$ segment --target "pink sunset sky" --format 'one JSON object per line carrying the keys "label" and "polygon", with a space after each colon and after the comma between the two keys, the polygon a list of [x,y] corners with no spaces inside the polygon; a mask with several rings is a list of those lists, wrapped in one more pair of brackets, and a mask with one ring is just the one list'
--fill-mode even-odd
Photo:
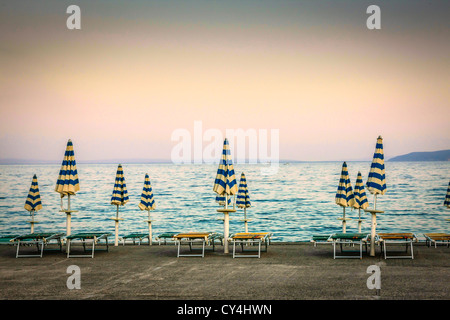
{"label": "pink sunset sky", "polygon": [[[77,161],[120,159],[168,159],[175,144],[170,138],[175,129],[183,128],[193,132],[194,121],[202,121],[203,129],[268,129],[278,129],[280,136],[280,158],[288,160],[371,160],[378,135],[383,136],[386,159],[409,152],[450,149],[450,82],[449,1],[376,1],[381,9],[381,30],[369,30],[366,26],[368,1],[186,1],[2,1],[0,9],[0,158],[30,159],[60,161],[68,138],[73,140]],[[76,3],[81,9],[81,30],[68,30],[66,7]]]}

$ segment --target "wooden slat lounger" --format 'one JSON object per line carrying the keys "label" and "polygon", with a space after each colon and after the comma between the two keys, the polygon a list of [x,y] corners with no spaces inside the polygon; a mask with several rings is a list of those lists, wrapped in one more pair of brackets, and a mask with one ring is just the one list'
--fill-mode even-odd
{"label": "wooden slat lounger", "polygon": [[[109,251],[108,236],[112,235],[111,233],[99,232],[85,232],[83,233],[79,233],[71,235],[66,237],[67,241],[67,258],[74,257],[89,257],[94,258],[94,251]],[[83,246],[84,252],[91,250],[91,254],[80,255],[76,255],[70,254],[71,246],[72,241],[74,243],[81,243]],[[95,249],[95,245],[100,243],[101,240],[105,240],[106,245],[106,249]],[[92,245],[92,249],[87,249],[86,248],[86,243],[91,241]]]}
{"label": "wooden slat lounger", "polygon": [[[270,239],[273,234],[268,232],[256,233],[248,233],[238,233],[231,235],[230,239],[233,243],[233,258],[246,257],[255,257],[260,258],[261,254],[261,244],[265,244],[265,248],[264,252],[267,252],[268,246],[270,243]],[[257,249],[258,255],[244,254],[236,254],[236,244],[240,244],[242,252],[244,252],[244,244],[258,244],[258,251]],[[252,250],[254,252],[256,250]]]}
{"label": "wooden slat lounger", "polygon": [[[416,235],[412,233],[377,233],[378,241],[382,245],[382,249],[384,252],[384,259],[393,258],[409,258],[414,259],[413,252],[413,242],[417,241]],[[387,251],[386,244],[406,244],[406,253],[409,245],[411,251],[411,255],[400,255],[388,256]]]}
{"label": "wooden slat lounger", "polygon": [[436,249],[438,243],[448,244],[447,245],[448,248],[450,244],[450,234],[446,233],[425,233],[424,235],[426,239],[426,242],[428,246],[431,246],[432,243],[434,243]]}
{"label": "wooden slat lounger", "polygon": [[[205,245],[212,243],[212,247],[212,251],[215,251],[215,246],[214,241],[217,234],[208,232],[189,232],[187,233],[179,233],[173,236],[173,237],[178,245],[177,257],[204,257],[205,249]],[[199,243],[202,245],[201,254],[180,254],[180,249],[182,242],[189,243],[190,251],[194,251],[193,245]]]}
{"label": "wooden slat lounger", "polygon": [[[357,258],[362,259],[362,247],[364,243],[366,247],[366,253],[367,251],[367,245],[369,234],[365,233],[336,233],[331,235],[333,246],[333,255],[334,259],[339,258]],[[348,250],[344,251],[341,244],[349,244],[354,245],[356,244],[360,246],[359,251],[352,250]],[[359,252],[359,255],[339,255],[341,256],[336,255],[336,245],[338,244],[340,245],[341,253],[346,252]]]}
{"label": "wooden slat lounger", "polygon": [[[64,237],[64,233],[31,233],[33,234],[28,234],[15,237],[12,241],[16,246],[17,244],[16,258],[23,257],[40,257],[42,258],[45,244],[46,246],[51,240],[56,240],[59,245],[59,251],[62,251],[62,238]],[[20,245],[33,245],[35,244],[38,250],[38,254],[20,254]],[[39,250],[39,246],[41,247]]]}

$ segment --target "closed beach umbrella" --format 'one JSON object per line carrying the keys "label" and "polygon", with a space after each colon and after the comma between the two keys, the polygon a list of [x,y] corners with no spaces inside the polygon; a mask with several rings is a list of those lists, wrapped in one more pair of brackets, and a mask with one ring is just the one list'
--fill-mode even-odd
{"label": "closed beach umbrella", "polygon": [[235,212],[235,209],[228,209],[228,200],[230,196],[236,194],[238,191],[238,187],[236,183],[235,174],[228,140],[225,138],[223,146],[223,150],[221,159],[219,165],[213,189],[219,196],[225,197],[225,208],[217,210],[224,213],[224,253],[228,253],[229,220],[229,212]]}
{"label": "closed beach umbrella", "polygon": [[244,210],[244,216],[245,232],[248,232],[248,226],[247,222],[248,222],[246,215],[246,209],[251,207],[251,205],[247,184],[246,177],[244,173],[242,173],[241,176],[238,191],[236,202],[237,207],[245,209]]}
{"label": "closed beach umbrella", "polygon": [[383,147],[383,141],[381,135],[377,139],[374,155],[373,159],[366,184],[366,186],[370,193],[374,195],[374,210],[365,210],[372,214],[371,231],[371,246],[370,255],[373,256],[375,255],[375,245],[374,240],[376,232],[376,212],[380,213],[383,211],[376,211],[376,199],[378,194],[384,195],[386,191],[385,172],[384,158]]}
{"label": "closed beach umbrella", "polygon": [[119,220],[124,220],[119,218],[119,206],[125,205],[129,200],[123,169],[119,163],[116,175],[114,187],[112,196],[111,201],[111,205],[116,205],[117,210],[116,211],[116,218],[112,218],[115,220],[115,246],[118,246],[118,234]]}
{"label": "closed beach umbrella", "polygon": [[[66,148],[64,156],[58,178],[55,189],[56,192],[60,193],[61,199],[61,212],[66,212],[66,223],[67,235],[71,235],[71,212],[78,212],[70,209],[70,196],[76,194],[80,189],[77,170],[72,141],[69,138]],[[64,209],[62,199],[66,194],[68,197],[68,204],[67,209]]]}
{"label": "closed beach umbrella", "polygon": [[444,203],[444,206],[448,206],[446,207],[450,208],[450,181],[449,184],[446,196]]}
{"label": "closed beach umbrella", "polygon": [[31,217],[32,217],[30,222],[31,226],[31,233],[34,233],[34,223],[35,225],[34,217],[34,213],[42,209],[42,205],[40,195],[38,183],[36,173],[33,177],[29,192],[24,206],[25,209],[30,212]]}
{"label": "closed beach umbrella", "polygon": [[156,208],[155,201],[153,196],[151,183],[149,177],[149,176],[146,172],[145,177],[143,191],[142,191],[140,203],[139,202],[138,207],[142,210],[146,210],[148,213],[148,218],[147,223],[148,221],[149,235],[149,245],[153,244],[152,243],[152,228],[150,216],[150,211],[155,210]]}
{"label": "closed beach umbrella", "polygon": [[374,206],[376,210],[376,196],[379,194],[384,195],[386,191],[385,172],[383,145],[382,137],[380,135],[377,140],[376,146],[374,154],[373,159],[366,184],[366,186],[370,193],[374,195],[375,199],[374,200]]}
{"label": "closed beach umbrella", "polygon": [[340,178],[338,188],[335,199],[335,203],[343,207],[343,216],[342,220],[343,228],[343,233],[347,232],[346,231],[346,221],[345,212],[345,208],[354,205],[355,201],[352,187],[351,185],[346,162],[343,162],[342,169]]}
{"label": "closed beach umbrella", "polygon": [[[225,196],[216,195],[215,201],[220,205],[223,206],[225,206],[225,200],[226,200]],[[230,206],[232,201],[230,196],[230,198],[228,198],[227,205]]]}
{"label": "closed beach umbrella", "polygon": [[361,215],[360,210],[362,209],[366,209],[369,205],[365,191],[361,173],[359,172],[358,171],[357,179],[355,185],[354,192],[355,204],[352,206],[357,209],[358,209],[359,216],[358,223],[358,232],[361,233]]}

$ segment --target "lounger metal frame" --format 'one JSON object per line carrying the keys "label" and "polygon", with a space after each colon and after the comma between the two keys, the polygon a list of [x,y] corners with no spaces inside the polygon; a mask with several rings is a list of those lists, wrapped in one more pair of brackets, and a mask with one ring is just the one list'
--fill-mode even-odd
{"label": "lounger metal frame", "polygon": [[[331,235],[316,236],[318,235],[312,237],[310,240],[314,245],[314,247],[317,247],[318,244],[332,244],[332,240],[331,236],[333,235],[329,234]],[[314,239],[314,237],[319,237],[322,239]]]}
{"label": "lounger metal frame", "polygon": [[426,240],[426,244],[429,248],[434,242],[434,247],[437,248],[437,244],[443,244],[448,246],[446,247],[450,247],[450,234],[440,233],[436,234],[434,234],[434,237],[443,238],[441,239],[433,239],[433,237],[427,234],[424,234],[424,236]]}
{"label": "lounger metal frame", "polygon": [[[87,257],[94,258],[95,251],[104,251],[108,252],[109,250],[108,236],[112,235],[110,233],[80,233],[67,237],[67,258],[83,258]],[[81,242],[83,246],[84,252],[91,250],[91,254],[79,255],[70,254],[71,242],[75,239],[80,239],[79,241],[75,241],[76,244]],[[106,245],[106,249],[95,249],[95,244],[101,240],[105,240]],[[92,249],[86,249],[86,240],[92,241]]]}
{"label": "lounger metal frame", "polygon": [[147,238],[149,241],[149,246],[151,241],[149,238],[149,234],[141,233],[134,233],[136,234],[132,234],[125,236],[121,237],[122,243],[124,247],[127,239],[128,241],[130,238],[133,244],[134,245],[135,245],[137,241],[138,246],[139,244],[140,246],[143,241],[143,240]]}
{"label": "lounger metal frame", "polygon": [[[378,241],[381,245],[382,250],[384,254],[384,259],[396,259],[394,258],[402,259],[407,258],[414,259],[413,242],[417,242],[417,236],[414,234],[405,234],[402,238],[401,234],[397,234],[393,233],[394,234],[388,235],[383,237],[383,233],[378,235]],[[408,251],[408,247],[410,247],[411,255],[395,255],[387,256],[387,248],[386,244],[405,244],[405,253],[409,252]]]}
{"label": "lounger metal frame", "polygon": [[[178,247],[177,252],[177,257],[204,257],[206,249],[206,245],[212,244],[211,251],[215,251],[215,241],[219,236],[215,233],[181,233],[174,236],[175,242]],[[191,252],[197,250],[201,250],[201,254],[194,253],[186,254],[180,254],[181,248],[181,243],[188,244]],[[194,244],[201,244],[202,248],[194,248]]]}
{"label": "lounger metal frame", "polygon": [[[253,237],[245,234],[246,233],[241,233],[230,236],[230,238],[233,243],[233,258],[261,258],[261,252],[267,252],[269,243],[270,245],[270,239],[273,233],[267,233],[255,234]],[[251,245],[258,244],[258,250],[246,250],[248,252],[257,252],[257,254],[242,254],[245,252],[244,248],[244,244],[247,245]],[[241,244],[241,254],[236,252],[236,244]],[[262,244],[264,244],[265,248],[264,250],[260,249]]]}
{"label": "lounger metal frame", "polygon": [[[16,258],[33,257],[38,257],[42,258],[44,250],[44,246],[46,246],[51,240],[56,240],[59,245],[60,249],[58,251],[62,252],[62,238],[64,237],[64,233],[37,233],[33,239],[33,234],[30,234],[16,237],[12,240],[14,245],[17,245]],[[21,245],[31,246],[36,245],[38,250],[38,254],[19,254]],[[52,251],[56,249],[46,249],[49,251]],[[38,249],[40,245],[40,250]]]}
{"label": "lounger metal frame", "polygon": [[[366,251],[367,253],[367,248],[368,242],[367,240],[369,236],[368,234],[362,237],[355,237],[354,239],[348,238],[340,238],[337,234],[333,234],[331,237],[333,241],[333,259],[342,258],[351,258],[362,259],[362,252],[363,244],[365,245]],[[348,252],[359,252],[359,255],[337,255],[336,252],[336,245],[338,244],[340,245],[341,253]],[[342,244],[343,245],[344,244],[355,246],[353,245],[359,245],[359,250],[343,250]]]}
{"label": "lounger metal frame", "polygon": [[157,242],[158,240],[158,245],[162,245],[161,244],[163,241],[164,245],[166,245],[168,241],[172,241],[174,245],[177,245],[176,239],[173,237],[179,233],[173,232],[167,232],[169,233],[165,233],[158,235],[155,239]]}

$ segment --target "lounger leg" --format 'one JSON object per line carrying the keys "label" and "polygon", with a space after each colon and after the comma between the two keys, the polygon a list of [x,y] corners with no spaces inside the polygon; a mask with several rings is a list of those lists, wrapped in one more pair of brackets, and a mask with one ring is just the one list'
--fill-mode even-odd
{"label": "lounger leg", "polygon": [[362,259],[362,240],[360,243],[360,259]]}
{"label": "lounger leg", "polygon": [[413,245],[412,241],[410,242],[411,246],[411,258],[414,259],[413,254]]}
{"label": "lounger leg", "polygon": [[94,258],[95,244],[95,239],[96,241],[95,236],[93,240],[92,251],[92,256],[90,257]]}
{"label": "lounger leg", "polygon": [[44,241],[41,241],[41,249],[40,256],[42,259],[44,247]]}
{"label": "lounger leg", "polygon": [[19,239],[17,245],[16,257],[17,259],[19,255],[20,241]]}
{"label": "lounger leg", "polygon": [[261,252],[261,241],[259,241],[258,244],[258,258],[260,258]]}
{"label": "lounger leg", "polygon": [[71,242],[69,238],[67,241],[67,258],[69,258],[70,254],[70,242]]}
{"label": "lounger leg", "polygon": [[336,259],[336,244],[337,243],[333,242],[333,259]]}
{"label": "lounger leg", "polygon": [[237,242],[233,241],[233,258],[235,258],[235,243]]}

